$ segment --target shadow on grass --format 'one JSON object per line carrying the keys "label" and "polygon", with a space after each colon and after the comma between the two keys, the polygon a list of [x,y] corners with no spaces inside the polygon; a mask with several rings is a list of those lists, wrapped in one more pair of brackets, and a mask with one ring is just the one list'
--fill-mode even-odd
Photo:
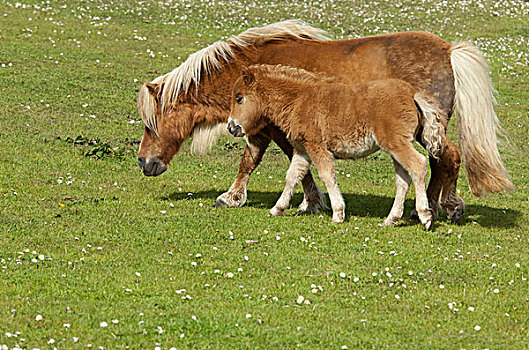
{"label": "shadow on grass", "polygon": [[[497,208],[488,206],[478,205],[466,205],[463,217],[460,221],[461,225],[469,224],[474,221],[483,227],[492,228],[513,228],[519,226],[517,222],[521,214],[518,210]],[[360,217],[385,218],[388,214],[395,198],[370,194],[343,194],[346,205],[346,215],[349,219],[352,216]],[[246,206],[263,209],[268,209],[272,208],[279,197],[281,192],[259,192],[253,191],[248,193],[248,197]],[[210,190],[208,191],[200,191],[192,194],[176,192],[160,199],[164,200],[176,201],[194,199],[208,199],[215,200],[222,192]],[[291,208],[297,208],[303,199],[302,193],[295,193],[291,202]],[[409,215],[415,204],[414,200],[408,198],[405,202],[405,215]],[[449,221],[442,212],[438,221]],[[330,215],[330,208],[323,215]],[[327,196],[327,203],[329,206],[329,201]]]}

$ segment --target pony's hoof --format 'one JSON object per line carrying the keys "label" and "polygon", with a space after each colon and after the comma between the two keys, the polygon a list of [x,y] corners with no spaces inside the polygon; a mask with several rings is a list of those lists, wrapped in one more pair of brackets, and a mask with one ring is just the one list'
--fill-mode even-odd
{"label": "pony's hoof", "polygon": [[297,213],[301,215],[312,214],[318,213],[322,207],[323,206],[319,203],[314,203],[303,200],[303,201],[298,208]]}
{"label": "pony's hoof", "polygon": [[397,220],[392,220],[387,218],[387,220],[386,218],[382,224],[379,224],[379,226],[395,226],[395,225],[397,222]]}
{"label": "pony's hoof", "polygon": [[323,196],[313,196],[310,201],[306,199],[308,198],[304,198],[302,202],[299,206],[297,212],[299,214],[314,214],[319,212],[327,208],[325,201]]}
{"label": "pony's hoof", "polygon": [[464,210],[463,207],[458,207],[453,211],[447,211],[447,215],[450,220],[455,224],[459,225],[460,223],[460,219],[462,218]]}
{"label": "pony's hoof", "polygon": [[213,204],[212,207],[227,207],[227,204],[221,199],[217,198],[216,203]]}
{"label": "pony's hoof", "polygon": [[419,221],[419,217],[417,212],[414,208],[414,210],[412,210],[408,218],[411,221]]}
{"label": "pony's hoof", "polygon": [[247,196],[246,192],[240,193],[235,193],[225,192],[217,197],[216,202],[213,206],[214,207],[242,207],[246,201]]}
{"label": "pony's hoof", "polygon": [[275,207],[274,207],[269,211],[268,216],[281,216],[283,215],[283,211],[279,209],[278,209]]}

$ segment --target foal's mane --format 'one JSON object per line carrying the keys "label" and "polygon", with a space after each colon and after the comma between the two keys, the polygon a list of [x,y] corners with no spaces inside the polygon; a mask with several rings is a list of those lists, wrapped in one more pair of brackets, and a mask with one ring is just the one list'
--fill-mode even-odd
{"label": "foal's mane", "polygon": [[162,109],[168,108],[179,97],[181,93],[187,94],[193,84],[197,89],[203,72],[208,75],[222,67],[223,63],[228,62],[234,58],[234,49],[247,47],[251,45],[258,46],[274,40],[285,40],[293,38],[308,40],[320,41],[329,40],[325,31],[311,26],[300,20],[288,20],[275,23],[263,27],[251,28],[235,36],[230,37],[227,41],[219,41],[190,55],[186,61],[172,71],[153,80],[153,83],[164,83],[161,99]]}
{"label": "foal's mane", "polygon": [[257,64],[259,65],[253,65],[248,68],[256,77],[256,79],[262,78],[285,81],[299,84],[312,85],[323,83],[328,83],[337,82],[337,78],[323,73],[313,72],[300,68],[281,65]]}

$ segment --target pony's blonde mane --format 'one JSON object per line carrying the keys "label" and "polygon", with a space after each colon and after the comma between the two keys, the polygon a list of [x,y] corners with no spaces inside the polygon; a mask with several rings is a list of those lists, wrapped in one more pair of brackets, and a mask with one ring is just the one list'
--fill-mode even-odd
{"label": "pony's blonde mane", "polygon": [[153,83],[165,83],[161,98],[162,110],[170,107],[171,103],[177,99],[181,93],[187,93],[192,85],[198,88],[202,73],[208,74],[221,68],[224,62],[227,62],[234,58],[234,48],[243,48],[252,45],[258,46],[273,40],[279,40],[289,38],[294,38],[308,40],[329,40],[325,31],[311,26],[300,20],[289,20],[271,24],[263,27],[251,28],[235,36],[233,36],[226,41],[218,41],[209,46],[190,55],[187,60],[174,70],[153,80]]}
{"label": "pony's blonde mane", "polygon": [[156,102],[155,98],[149,91],[145,83],[140,88],[137,98],[137,107],[140,114],[147,128],[158,134],[157,129],[156,108]]}
{"label": "pony's blonde mane", "polygon": [[323,83],[333,83],[338,81],[337,78],[323,73],[313,72],[300,68],[281,65],[276,65],[261,64],[257,65],[253,65],[248,68],[256,77],[256,79],[263,78],[286,81],[299,84],[313,85]]}

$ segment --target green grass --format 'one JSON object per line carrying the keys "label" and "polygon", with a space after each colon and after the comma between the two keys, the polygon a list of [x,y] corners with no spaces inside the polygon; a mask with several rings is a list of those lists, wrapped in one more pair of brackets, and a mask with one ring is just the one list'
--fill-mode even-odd
{"label": "green grass", "polygon": [[[0,2],[0,346],[31,348],[136,348],[341,348],[525,348],[529,340],[529,235],[528,213],[529,87],[529,8],[526,1],[435,2],[314,1],[309,3],[285,1],[202,2],[68,1]],[[395,228],[378,227],[394,200],[393,164],[383,153],[357,162],[337,162],[339,182],[346,201],[348,220],[342,225],[330,225],[330,213],[297,217],[293,208],[284,217],[272,218],[265,216],[281,192],[288,161],[273,145],[249,183],[248,205],[239,209],[212,208],[215,198],[229,187],[235,176],[244,142],[224,137],[203,159],[190,154],[187,142],[163,176],[146,178],[136,166],[136,152],[143,130],[134,102],[140,84],[175,68],[194,51],[250,27],[296,17],[329,31],[336,38],[349,38],[402,30],[428,30],[448,40],[475,40],[490,61],[494,83],[499,93],[498,114],[512,144],[502,148],[503,158],[517,189],[512,194],[473,198],[463,170],[457,188],[468,205],[461,226],[452,225],[443,214],[429,233],[416,223],[404,220]],[[412,195],[406,202],[406,216],[414,205]],[[302,195],[298,190],[292,205],[298,206]],[[311,304],[297,304],[299,295]],[[454,122],[449,135],[456,140]]]}

